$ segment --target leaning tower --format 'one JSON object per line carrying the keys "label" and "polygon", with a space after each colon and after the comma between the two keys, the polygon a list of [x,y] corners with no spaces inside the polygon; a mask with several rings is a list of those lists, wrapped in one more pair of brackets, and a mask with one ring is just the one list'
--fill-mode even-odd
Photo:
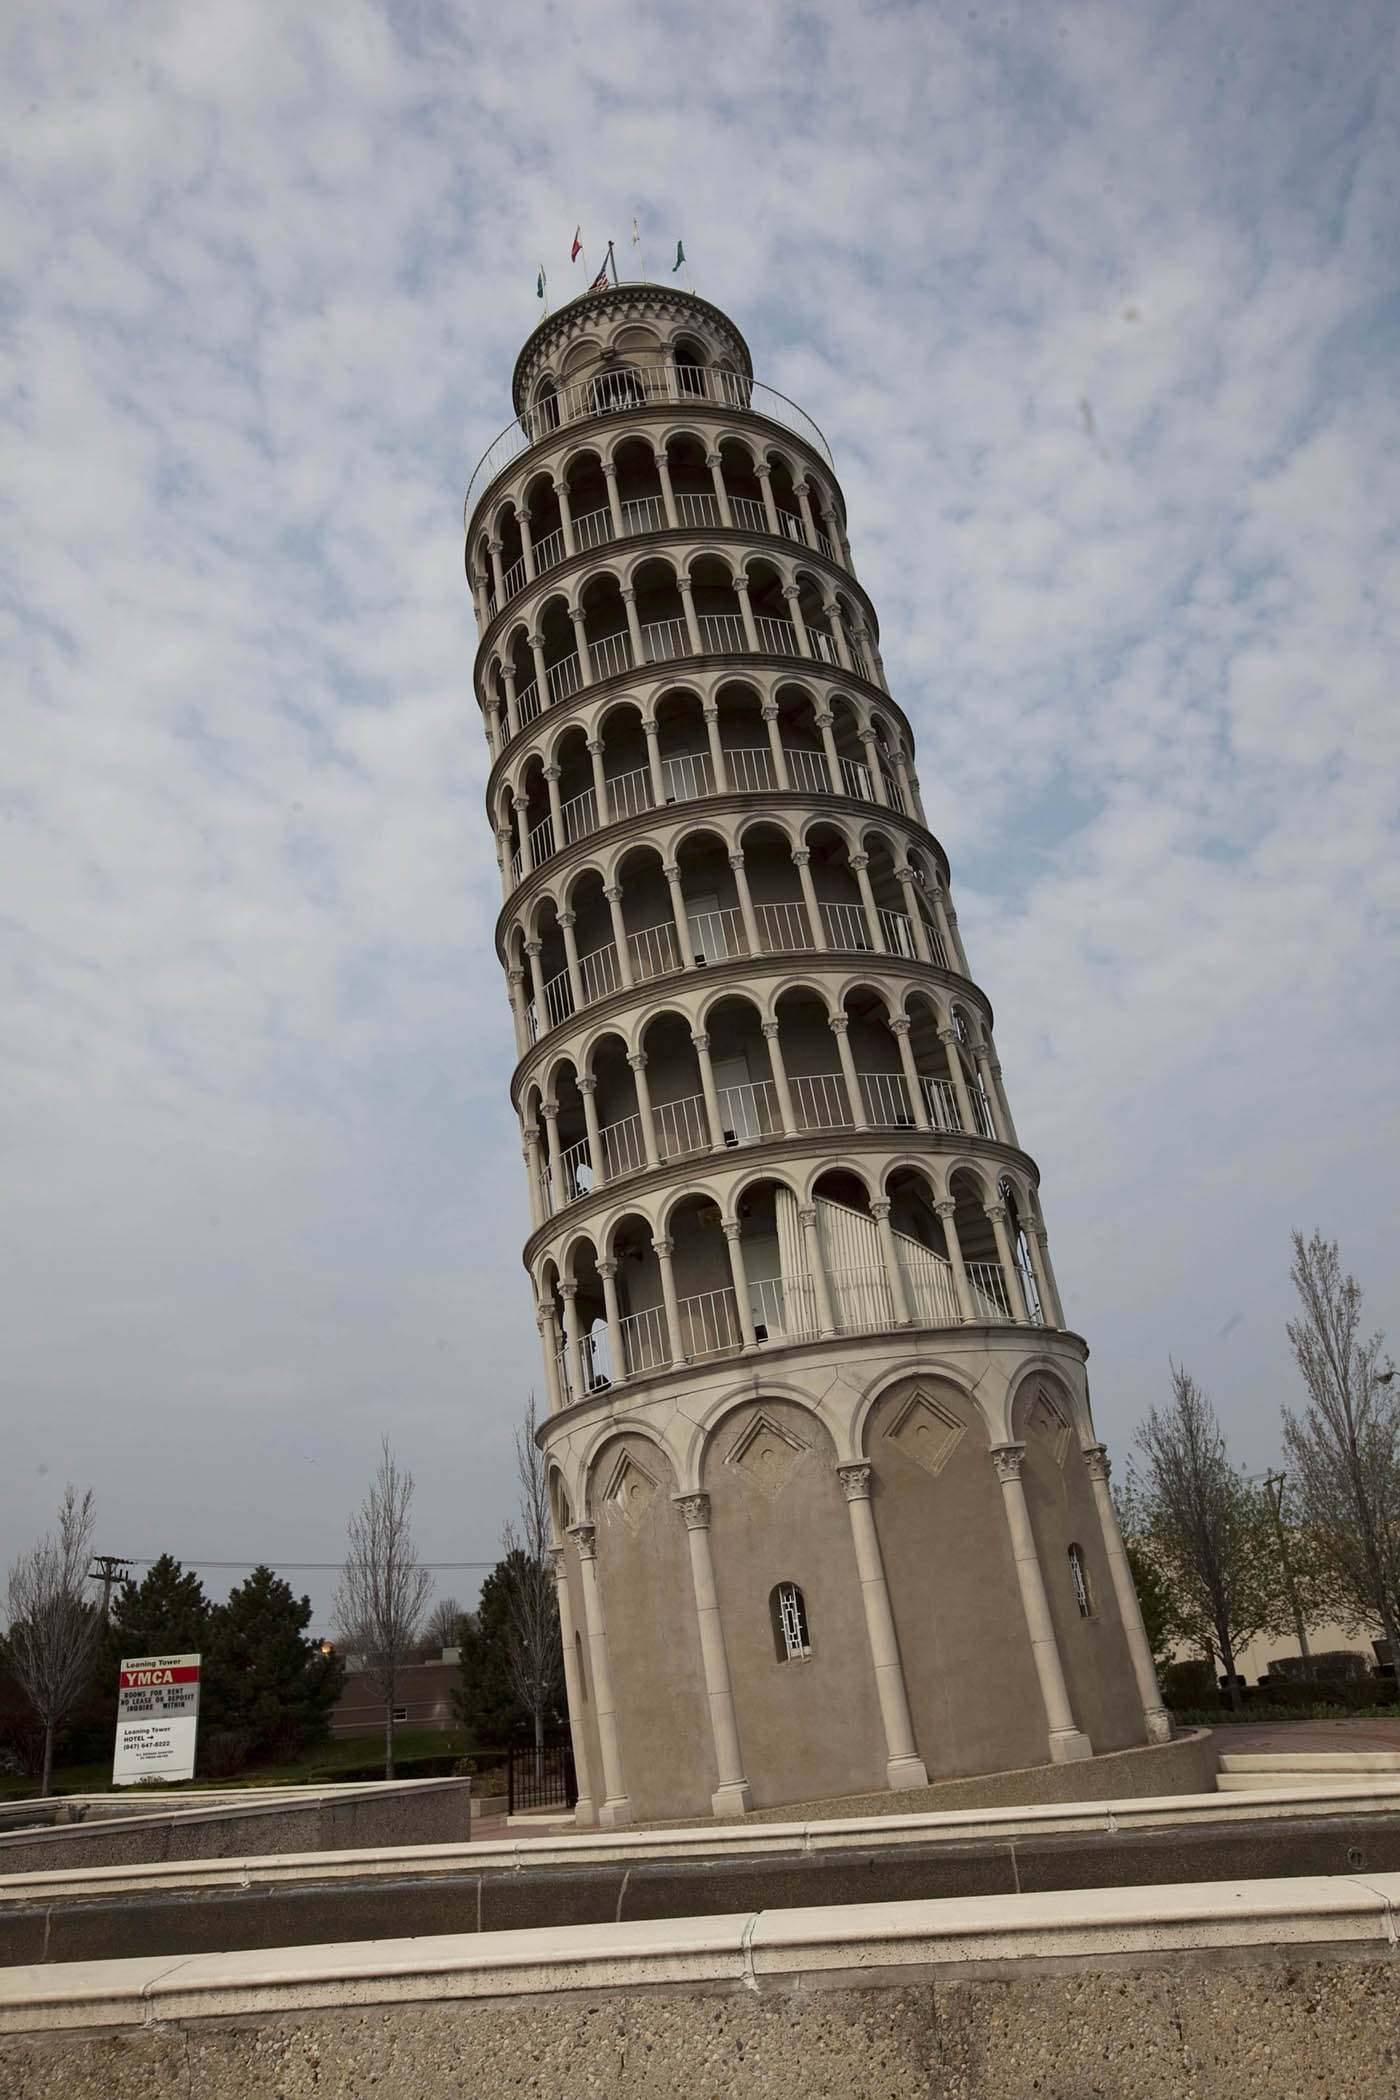
{"label": "leaning tower", "polygon": [[1065,1325],[1032,1161],[1017,1136],[992,1033],[992,1011],[963,950],[944,851],[928,827],[907,716],[887,686],[873,606],[855,571],[834,460],[803,409],[754,377],[746,341],[714,305],[668,288],[627,284],[573,301],[528,337],[513,374],[515,418],[477,466],[467,497],[466,564],[480,630],[475,683],[492,760],[487,795],[505,895],[497,935],[517,1036],[512,1098],[520,1120],[532,1228],[525,1246],[549,1400],[544,1428],[580,1822],[722,1813],[1088,1757],[1170,1735],[1089,1412],[1084,1341]]}

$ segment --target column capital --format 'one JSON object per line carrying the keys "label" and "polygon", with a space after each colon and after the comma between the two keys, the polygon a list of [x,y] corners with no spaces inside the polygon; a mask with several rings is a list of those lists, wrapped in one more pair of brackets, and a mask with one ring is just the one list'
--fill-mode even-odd
{"label": "column capital", "polygon": [[579,1076],[577,1080],[578,1088],[581,1094],[588,1095],[595,1093],[598,1083],[596,1075],[586,1074]]}
{"label": "column capital", "polygon": [[537,957],[543,953],[543,943],[537,938],[533,938],[525,942],[525,951],[528,956]]}
{"label": "column capital", "polygon": [[624,893],[622,886],[617,883],[604,888],[604,899],[610,903],[621,903]]}
{"label": "column capital", "polygon": [[604,742],[601,736],[596,736],[587,740],[586,749],[592,755],[603,756],[605,748]]}
{"label": "column capital", "polygon": [[536,1323],[542,1337],[546,1328],[552,1324],[550,1311],[542,1304],[536,1307]]}
{"label": "column capital", "polygon": [[817,1220],[817,1213],[815,1205],[799,1207],[798,1216],[800,1225],[805,1229],[815,1228]]}
{"label": "column capital", "polygon": [[716,452],[710,452],[705,455],[705,465],[712,470],[722,466],[722,456]]}
{"label": "column capital", "polygon": [[585,618],[584,608],[571,602],[567,606],[569,617],[576,627],[583,625]]}
{"label": "column capital", "polygon": [[780,1031],[780,1024],[775,1020],[769,1020],[761,1023],[761,1034],[765,1040],[772,1041],[778,1038]]}
{"label": "column capital", "polygon": [[869,1500],[873,1467],[865,1462],[838,1464],[836,1469],[845,1499],[849,1502]]}
{"label": "column capital", "polygon": [[984,1214],[988,1220],[997,1223],[1006,1223],[1008,1214],[1005,1202],[998,1201],[983,1206]]}
{"label": "column capital", "polygon": [[873,727],[866,726],[858,731],[858,740],[867,747],[879,742],[878,734]]}
{"label": "column capital", "polygon": [[709,1528],[711,1514],[710,1497],[706,1492],[690,1494],[678,1494],[672,1497],[673,1502],[680,1512],[688,1530],[703,1530]]}
{"label": "column capital", "polygon": [[723,1220],[722,1229],[726,1241],[735,1242],[742,1237],[742,1221],[737,1219]]}
{"label": "column capital", "polygon": [[956,1044],[959,1039],[956,1029],[950,1025],[938,1028],[938,1038],[941,1043],[948,1044]]}
{"label": "column capital", "polygon": [[1111,1472],[1111,1461],[1105,1445],[1100,1444],[1083,1448],[1084,1461],[1091,1480],[1108,1482]]}
{"label": "column capital", "polygon": [[918,883],[918,876],[916,870],[907,863],[895,869],[896,879],[902,884],[908,885]]}
{"label": "column capital", "polygon": [[615,478],[617,471],[616,461],[605,460],[600,462],[601,471],[605,479],[611,479]]}
{"label": "column capital", "polygon": [[525,971],[517,966],[513,966],[507,971],[508,983],[511,987],[518,987],[523,985],[525,978]]}
{"label": "column capital", "polygon": [[886,1199],[879,1199],[871,1203],[870,1207],[872,1216],[878,1221],[882,1222],[889,1218],[892,1206],[890,1201]]}
{"label": "column capital", "polygon": [[502,552],[504,544],[502,540],[498,537],[493,536],[487,540],[487,547],[490,552],[498,554]]}
{"label": "column capital", "polygon": [[663,868],[663,874],[668,883],[673,886],[679,885],[682,873],[679,864],[665,864]]}
{"label": "column capital", "polygon": [[1026,1446],[1022,1443],[1008,1443],[992,1447],[990,1455],[1000,1483],[1019,1482]]}
{"label": "column capital", "polygon": [[659,1259],[669,1259],[673,1252],[675,1243],[672,1237],[662,1235],[652,1238],[652,1247]]}
{"label": "column capital", "polygon": [[628,1053],[627,1061],[631,1069],[637,1072],[645,1069],[648,1062],[648,1054],[644,1051]]}
{"label": "column capital", "polygon": [[858,873],[867,870],[869,863],[869,856],[862,852],[850,856],[849,863],[852,869]]}
{"label": "column capital", "polygon": [[527,646],[533,650],[538,649],[543,649],[545,639],[542,632],[527,634]]}
{"label": "column capital", "polygon": [[899,1037],[907,1036],[911,1033],[912,1025],[910,1017],[904,1013],[895,1016],[889,1021],[888,1025],[892,1033]]}
{"label": "column capital", "polygon": [[566,1579],[565,1570],[565,1547],[561,1544],[551,1544],[547,1549],[556,1582],[561,1583]]}
{"label": "column capital", "polygon": [[577,924],[577,913],[570,908],[557,914],[557,921],[561,928],[567,927],[571,928]]}
{"label": "column capital", "polygon": [[813,719],[818,729],[830,728],[834,722],[834,716],[830,710],[820,712],[814,711]]}
{"label": "column capital", "polygon": [[766,722],[777,721],[780,716],[780,709],[776,702],[769,701],[762,704],[760,710],[761,719]]}
{"label": "column capital", "polygon": [[621,589],[620,596],[624,604],[636,603],[636,591],[634,587],[628,586]]}
{"label": "column capital", "polygon": [[836,1035],[841,1036],[847,1034],[850,1026],[849,1016],[842,1014],[829,1019],[828,1025],[831,1032]]}
{"label": "column capital", "polygon": [[615,1279],[619,1266],[618,1259],[611,1257],[606,1257],[596,1263],[597,1271],[601,1278],[608,1279]]}
{"label": "column capital", "polygon": [[683,597],[691,593],[693,586],[693,581],[687,572],[681,570],[676,576],[675,580],[677,589]]}
{"label": "column capital", "polygon": [[510,789],[512,806],[517,813],[525,813],[528,809],[528,795],[521,789],[513,787]]}
{"label": "column capital", "polygon": [[668,455],[664,444],[653,446],[653,459],[658,468],[669,467]]}
{"label": "column capital", "polygon": [[719,719],[719,710],[717,704],[702,706],[702,719],[708,724],[712,722],[717,723]]}
{"label": "column capital", "polygon": [[596,1527],[590,1523],[581,1523],[568,1526],[569,1536],[574,1539],[581,1560],[594,1560],[596,1556]]}
{"label": "column capital", "polygon": [[570,1302],[576,1297],[579,1287],[576,1281],[561,1278],[557,1286],[560,1294],[566,1302]]}
{"label": "column capital", "polygon": [[786,601],[796,601],[800,596],[800,587],[793,582],[783,586],[781,594]]}
{"label": "column capital", "polygon": [[941,1219],[946,1221],[951,1220],[955,1217],[956,1209],[956,1202],[948,1197],[935,1202],[934,1206],[935,1214]]}
{"label": "column capital", "polygon": [[558,782],[562,777],[562,768],[556,763],[552,763],[543,769],[545,780]]}
{"label": "column capital", "polygon": [[1035,1222],[1030,1228],[1033,1237],[1042,1250],[1047,1250],[1049,1237],[1048,1230],[1042,1222]]}
{"label": "column capital", "polygon": [[732,871],[738,872],[745,866],[745,855],[742,849],[728,854],[728,864]]}
{"label": "column capital", "polygon": [[708,1050],[710,1042],[709,1032],[705,1030],[698,1030],[691,1033],[691,1041],[697,1051]]}
{"label": "column capital", "polygon": [[804,848],[792,850],[791,857],[792,863],[800,868],[810,865],[811,855],[810,849]]}
{"label": "column capital", "polygon": [[551,481],[552,488],[556,496],[567,495],[568,491],[567,479],[562,476]]}
{"label": "column capital", "polygon": [[540,1104],[540,1112],[548,1122],[556,1119],[559,1113],[559,1105],[557,1100],[542,1100]]}
{"label": "column capital", "polygon": [[771,478],[772,467],[770,462],[764,460],[754,466],[755,477],[762,481]]}
{"label": "column capital", "polygon": [[810,485],[805,478],[797,478],[792,484],[794,494],[799,496],[810,493]]}

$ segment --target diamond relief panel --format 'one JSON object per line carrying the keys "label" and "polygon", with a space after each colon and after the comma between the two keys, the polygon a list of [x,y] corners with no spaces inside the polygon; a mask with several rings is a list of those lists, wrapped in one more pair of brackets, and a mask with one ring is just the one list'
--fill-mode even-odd
{"label": "diamond relief panel", "polygon": [[772,1499],[780,1494],[795,1466],[808,1448],[803,1442],[760,1412],[745,1427],[727,1455],[725,1463],[733,1466]]}
{"label": "diamond relief panel", "polygon": [[605,1493],[605,1502],[619,1513],[634,1534],[638,1533],[658,1492],[658,1484],[629,1453],[624,1452],[611,1474]]}
{"label": "diamond relief panel", "polygon": [[1070,1441],[1070,1427],[1064,1415],[1044,1387],[1039,1387],[1025,1417],[1027,1433],[1036,1435],[1049,1445],[1058,1465],[1063,1466]]}
{"label": "diamond relief panel", "polygon": [[887,1436],[903,1453],[935,1477],[942,1471],[965,1433],[965,1425],[952,1410],[921,1391],[914,1394],[888,1430]]}

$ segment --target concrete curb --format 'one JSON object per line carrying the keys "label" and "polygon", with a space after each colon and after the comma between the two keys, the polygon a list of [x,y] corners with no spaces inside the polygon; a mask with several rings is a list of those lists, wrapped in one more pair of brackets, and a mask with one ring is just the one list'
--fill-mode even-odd
{"label": "concrete curb", "polygon": [[784,1989],[908,1984],[920,1977],[1005,1970],[1024,1977],[1050,1964],[1086,1969],[1130,1959],[1139,1967],[1244,1954],[1263,1962],[1298,1959],[1301,1950],[1386,1962],[1396,1960],[1400,1874],[1177,1885],[769,1911],[703,1918],[265,1950],[243,1953],[17,1968],[0,1972],[0,2033],[132,2028],[308,2010],[607,1990]]}

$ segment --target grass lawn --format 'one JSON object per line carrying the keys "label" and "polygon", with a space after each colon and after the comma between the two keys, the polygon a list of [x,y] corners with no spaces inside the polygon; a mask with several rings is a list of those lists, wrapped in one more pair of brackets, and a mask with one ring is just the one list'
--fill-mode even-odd
{"label": "grass lawn", "polygon": [[[167,1791],[250,1789],[336,1781],[338,1775],[350,1769],[375,1766],[382,1770],[383,1734],[327,1742],[307,1750],[293,1764],[250,1767],[227,1781],[204,1778],[178,1784]],[[395,1732],[395,1762],[421,1757],[458,1757],[470,1754],[474,1745],[465,1730]],[[59,1795],[111,1792],[111,1762],[59,1766],[54,1773],[54,1793]],[[0,1801],[37,1797],[37,1780],[26,1776],[0,1775]]]}

